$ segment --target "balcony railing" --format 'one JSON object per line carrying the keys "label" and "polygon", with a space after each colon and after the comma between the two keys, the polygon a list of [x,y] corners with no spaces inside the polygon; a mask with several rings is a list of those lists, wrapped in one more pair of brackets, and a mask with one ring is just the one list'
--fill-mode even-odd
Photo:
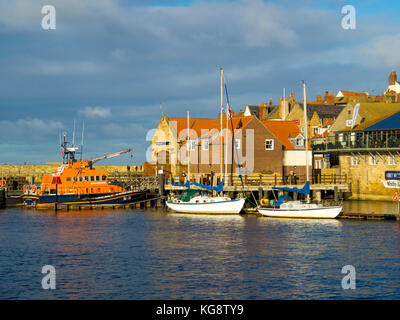
{"label": "balcony railing", "polygon": [[400,132],[394,131],[395,132],[387,131],[378,131],[376,132],[349,132],[337,134],[335,136],[329,137],[322,143],[317,144],[315,143],[312,144],[313,150],[317,152],[332,151],[346,151],[369,150],[400,150]]}

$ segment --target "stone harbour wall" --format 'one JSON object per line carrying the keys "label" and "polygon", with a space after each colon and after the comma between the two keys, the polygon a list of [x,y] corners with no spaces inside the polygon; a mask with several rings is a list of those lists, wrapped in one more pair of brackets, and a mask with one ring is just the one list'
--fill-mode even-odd
{"label": "stone harbour wall", "polygon": [[[4,178],[11,177],[25,177],[30,184],[33,176],[34,177],[35,183],[39,183],[43,175],[48,175],[53,173],[62,163],[58,163],[51,162],[44,164],[26,164],[22,165],[6,164],[0,165],[0,178],[2,170]],[[128,174],[127,165],[94,165],[93,167],[99,170],[103,170],[109,172],[110,175],[124,175]],[[130,165],[130,173],[133,174],[137,173],[141,174],[143,171],[143,166],[139,165]]]}
{"label": "stone harbour wall", "polygon": [[341,174],[347,174],[349,180],[351,184],[351,195],[348,199],[357,200],[392,201],[393,194],[399,189],[390,188],[386,188],[382,182],[385,178],[385,171],[400,171],[400,156],[395,156],[396,164],[389,164],[388,156],[383,155],[376,157],[376,164],[371,164],[371,155],[363,155],[358,157],[359,163],[354,162],[352,156],[344,155],[340,157],[340,166]]}

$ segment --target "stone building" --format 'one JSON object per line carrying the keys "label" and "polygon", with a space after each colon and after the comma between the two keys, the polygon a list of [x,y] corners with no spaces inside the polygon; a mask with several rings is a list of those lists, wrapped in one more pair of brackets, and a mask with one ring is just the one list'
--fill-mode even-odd
{"label": "stone building", "polygon": [[[351,185],[351,198],[361,200],[390,200],[395,189],[388,187],[387,173],[400,171],[400,105],[391,105],[397,107],[397,112],[391,111],[391,115],[387,116],[388,109],[384,109],[386,117],[377,111],[371,112],[372,106],[361,104],[359,114],[356,124],[352,127],[346,127],[336,131],[334,136],[330,138],[324,151],[318,150],[313,150],[318,154],[325,154],[336,155],[338,159],[338,173],[347,176]],[[392,185],[400,186],[396,181],[391,181]],[[367,114],[377,116],[366,119]],[[348,117],[353,116],[349,112]],[[343,111],[347,114],[346,110]]]}

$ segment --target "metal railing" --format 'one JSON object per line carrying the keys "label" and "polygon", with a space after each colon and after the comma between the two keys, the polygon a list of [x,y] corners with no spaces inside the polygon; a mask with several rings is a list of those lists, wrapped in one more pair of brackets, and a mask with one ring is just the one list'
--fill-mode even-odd
{"label": "metal railing", "polygon": [[400,149],[400,133],[394,132],[385,132],[373,132],[361,133],[349,132],[338,134],[335,136],[327,137],[324,142],[319,144],[315,143],[312,144],[313,151],[326,151],[367,150],[393,150]]}
{"label": "metal railing", "polygon": [[[276,174],[254,174],[250,175],[245,175],[242,177],[244,186],[257,186],[290,185],[303,185],[306,181],[306,175],[291,175],[283,176]],[[314,174],[310,176],[310,184],[326,184],[330,185],[335,184],[345,184],[348,182],[347,175],[327,174]],[[237,175],[232,175],[234,176],[229,176],[227,185],[237,186],[241,186],[241,178]],[[221,181],[218,179],[211,184],[211,180],[206,177],[201,176],[197,179],[201,183],[209,185],[216,185]],[[178,179],[173,179],[174,183],[177,183]],[[170,185],[170,180],[168,180],[166,185]],[[181,180],[179,183],[183,183]]]}

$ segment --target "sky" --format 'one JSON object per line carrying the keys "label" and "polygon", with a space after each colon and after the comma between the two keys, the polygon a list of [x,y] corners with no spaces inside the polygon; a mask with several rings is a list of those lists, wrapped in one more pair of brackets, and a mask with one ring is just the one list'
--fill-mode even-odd
{"label": "sky", "polygon": [[[301,80],[306,80],[308,100],[315,100],[317,95],[340,90],[367,91],[372,94],[381,94],[387,89],[389,73],[394,70],[400,71],[400,23],[397,18],[400,12],[400,3],[396,1],[341,1],[287,0],[273,1],[251,0],[64,0],[0,0],[0,163],[42,163],[61,160],[59,133],[65,131],[71,139],[75,119],[76,125],[76,143],[81,142],[81,128],[84,121],[84,158],[90,158],[118,151],[129,147],[133,149],[133,158],[128,155],[106,160],[101,164],[140,164],[145,160],[151,134],[157,126],[162,114],[174,117],[185,117],[188,109],[192,117],[217,117],[220,103],[220,79],[219,69],[223,67],[231,105],[235,111],[244,110],[246,104],[258,105],[272,100],[276,104],[284,91],[295,94],[298,100],[302,100]],[[56,29],[46,30],[42,29],[42,8],[46,5],[53,5],[56,11]],[[356,10],[356,29],[342,28],[342,7],[350,3]]]}

